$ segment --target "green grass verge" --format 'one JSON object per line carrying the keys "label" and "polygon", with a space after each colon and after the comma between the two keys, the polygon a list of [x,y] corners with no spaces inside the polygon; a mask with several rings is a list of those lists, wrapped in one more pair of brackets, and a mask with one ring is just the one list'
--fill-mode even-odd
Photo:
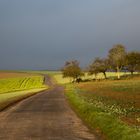
{"label": "green grass verge", "polygon": [[108,139],[113,140],[140,140],[140,132],[134,128],[130,127],[125,124],[120,120],[114,116],[108,113],[107,113],[100,109],[95,107],[94,104],[90,104],[80,96],[78,95],[76,90],[73,85],[66,85],[66,96],[68,99],[70,103],[78,114],[91,128],[95,130],[98,129],[106,136],[107,136]]}
{"label": "green grass verge", "polygon": [[4,109],[12,104],[13,104],[21,100],[31,96],[38,93],[39,92],[44,90],[48,88],[47,87],[45,88],[40,88],[28,90],[22,91],[13,92],[0,94],[0,111]]}

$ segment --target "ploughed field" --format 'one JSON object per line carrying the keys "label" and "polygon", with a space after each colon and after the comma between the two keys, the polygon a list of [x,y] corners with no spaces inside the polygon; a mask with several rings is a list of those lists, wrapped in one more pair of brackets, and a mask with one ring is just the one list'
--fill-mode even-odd
{"label": "ploughed field", "polygon": [[12,72],[8,71],[10,72],[6,71],[8,72],[4,71],[0,71],[0,79],[11,78],[24,77],[38,75],[36,74],[31,73],[33,74],[30,73],[18,72]]}
{"label": "ploughed field", "polygon": [[30,74],[26,73],[22,73],[4,72],[0,72],[0,110],[17,101],[30,96],[38,92],[47,88],[46,84],[45,86],[44,83],[44,77],[40,75]]}

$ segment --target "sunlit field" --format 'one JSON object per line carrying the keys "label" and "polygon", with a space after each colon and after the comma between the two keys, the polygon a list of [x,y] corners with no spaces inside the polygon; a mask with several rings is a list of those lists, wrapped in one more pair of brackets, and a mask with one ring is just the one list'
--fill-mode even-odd
{"label": "sunlit field", "polygon": [[33,76],[31,77],[26,77],[16,78],[12,78],[0,79],[0,94],[3,93],[14,91],[23,90],[37,88],[39,88],[43,87],[43,79],[45,79],[41,76]]}
{"label": "sunlit field", "polygon": [[45,84],[44,86],[44,77],[40,75],[31,74],[27,73],[18,73],[4,72],[0,72],[0,110],[13,103],[17,101],[30,96],[37,93],[38,92],[44,90],[48,88]]}
{"label": "sunlit field", "polygon": [[[124,76],[128,76],[119,80],[114,80],[116,76],[116,73],[112,72],[108,72],[107,74],[108,80],[98,80],[92,81],[95,77],[96,76],[91,76],[86,73],[84,74],[86,75],[81,78],[84,80],[91,80],[90,82],[83,82],[76,84],[72,84],[78,88],[79,90],[79,95],[85,98],[88,102],[93,103],[97,102],[97,103],[101,104],[101,107],[105,107],[102,109],[107,109],[107,111],[112,111],[116,115],[121,116],[121,119],[127,123],[131,125],[140,125],[140,99],[140,76],[135,75],[131,78],[130,73],[126,73],[122,72],[121,74],[122,78]],[[61,84],[67,84],[73,81],[69,78],[63,78],[62,74],[60,73],[55,73],[53,76],[56,81]],[[104,78],[103,74],[99,74],[97,79],[104,79]]]}
{"label": "sunlit field", "polygon": [[32,89],[21,91],[12,92],[1,94],[0,95],[0,110],[2,110],[6,107],[18,101],[31,96],[38,93],[39,92],[44,90],[48,88],[46,87],[47,88],[43,87],[41,88]]}
{"label": "sunlit field", "polygon": [[[74,109],[87,125],[94,130],[100,133],[103,133],[107,138],[117,140],[130,140],[128,139],[139,140],[140,138],[140,84],[140,75],[137,75],[131,76],[125,73],[122,73],[122,79],[120,80],[115,80],[115,73],[108,73],[108,78],[110,75],[110,78],[106,80],[93,80],[86,82],[77,83],[65,84],[66,89],[66,96],[73,107]],[[62,77],[61,79],[63,82],[60,83],[65,83],[65,79],[64,81]],[[57,79],[58,81],[58,77],[56,77]]]}
{"label": "sunlit field", "polygon": [[[61,72],[53,72],[51,73],[50,71],[50,73],[58,83],[62,84],[71,83],[72,81],[72,79],[70,78],[63,78],[63,76]],[[86,81],[87,79],[87,81],[91,80],[95,80],[95,75],[93,74],[94,75],[89,75],[87,72],[83,75],[85,76],[80,77],[82,78],[82,80]],[[111,79],[113,79],[111,80],[116,79],[117,74],[114,72],[106,72],[107,78]],[[104,75],[101,73],[99,73],[96,77],[97,80],[100,80],[105,79]],[[121,72],[120,75],[123,76],[130,75],[130,73],[128,72]],[[136,74],[138,73],[133,73]]]}

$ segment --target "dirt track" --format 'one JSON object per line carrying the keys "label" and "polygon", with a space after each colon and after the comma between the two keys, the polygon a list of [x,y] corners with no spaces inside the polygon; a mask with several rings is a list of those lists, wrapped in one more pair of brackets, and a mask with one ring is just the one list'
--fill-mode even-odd
{"label": "dirt track", "polygon": [[89,130],[76,115],[69,106],[63,94],[65,92],[64,91],[63,87],[54,84],[52,80],[48,77],[46,75],[46,80],[48,84],[53,87],[50,90],[42,92],[25,100],[6,110],[0,113],[0,140],[97,140],[96,136],[89,131]]}

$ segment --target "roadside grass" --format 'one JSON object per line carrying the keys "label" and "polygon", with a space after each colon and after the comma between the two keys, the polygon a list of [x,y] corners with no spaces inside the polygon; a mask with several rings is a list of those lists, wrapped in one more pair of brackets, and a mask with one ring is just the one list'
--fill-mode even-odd
{"label": "roadside grass", "polygon": [[36,94],[41,91],[45,90],[47,88],[39,88],[35,89],[32,89],[23,91],[19,91],[6,93],[0,94],[0,111],[9,106],[19,101],[31,96]]}
{"label": "roadside grass", "polygon": [[10,78],[0,79],[0,94],[3,93],[11,92],[16,91],[24,90],[28,89],[41,88],[46,86],[44,85],[43,84],[44,77],[42,76],[31,76],[29,77],[24,77],[18,78],[20,77],[16,78]]}
{"label": "roadside grass", "polygon": [[95,104],[90,102],[87,100],[82,96],[80,95],[82,94],[78,88],[71,84],[67,84],[69,85],[66,85],[66,96],[68,99],[68,100],[74,109],[77,113],[92,129],[100,131],[100,133],[103,133],[106,137],[107,135],[107,139],[114,140],[139,140],[140,138],[140,131],[135,128],[132,127],[127,125],[117,117],[116,116],[114,113],[106,112],[104,109],[104,108],[99,107]]}

